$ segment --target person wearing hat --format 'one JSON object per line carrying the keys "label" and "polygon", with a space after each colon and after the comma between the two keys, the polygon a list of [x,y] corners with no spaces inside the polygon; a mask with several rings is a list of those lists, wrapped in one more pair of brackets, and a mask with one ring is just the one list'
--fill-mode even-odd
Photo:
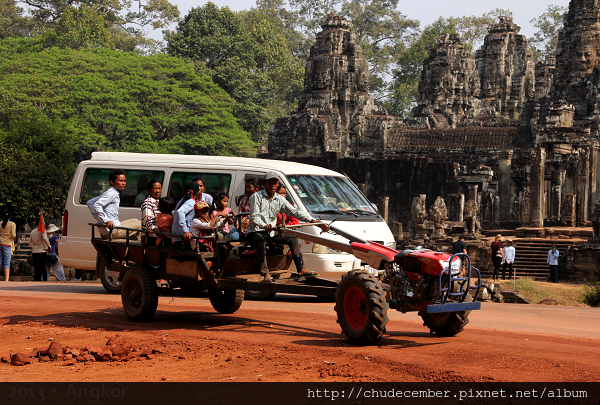
{"label": "person wearing hat", "polygon": [[494,265],[494,271],[493,280],[497,280],[499,275],[500,267],[504,258],[503,254],[502,237],[499,233],[495,238],[495,241],[491,244],[490,253],[490,257]]}
{"label": "person wearing hat", "polygon": [[250,198],[250,218],[246,232],[248,242],[256,249],[260,265],[260,270],[265,282],[270,283],[274,282],[269,272],[265,253],[267,243],[285,244],[289,246],[299,276],[310,277],[319,276],[316,272],[305,269],[300,247],[297,239],[286,235],[279,235],[275,236],[274,231],[278,214],[282,213],[310,223],[319,222],[308,214],[291,205],[287,200],[276,192],[279,185],[279,178],[275,172],[269,171],[265,177],[265,188],[253,194]]}
{"label": "person wearing hat", "polygon": [[508,278],[510,280],[513,274],[513,265],[515,257],[515,249],[513,245],[513,241],[509,238],[506,242],[507,246],[503,247],[503,261],[502,276],[502,280],[505,280],[505,273],[508,267],[509,271]]}
{"label": "person wearing hat", "polygon": [[[227,221],[223,221],[223,217],[218,215],[211,218],[209,204],[203,201],[197,201],[194,206],[194,218],[191,223],[190,228],[191,234],[195,237],[206,236],[210,236],[218,229],[222,229]],[[213,250],[209,244],[205,244],[198,240],[203,251]],[[191,239],[191,246],[194,251],[196,248],[196,239]]]}
{"label": "person wearing hat", "polygon": [[47,230],[48,238],[51,246],[47,251],[47,260],[46,264],[47,274],[47,279],[49,279],[51,270],[57,280],[61,281],[65,281],[64,269],[58,257],[57,243],[60,243],[60,240],[56,233],[60,229],[55,225],[51,223]]}

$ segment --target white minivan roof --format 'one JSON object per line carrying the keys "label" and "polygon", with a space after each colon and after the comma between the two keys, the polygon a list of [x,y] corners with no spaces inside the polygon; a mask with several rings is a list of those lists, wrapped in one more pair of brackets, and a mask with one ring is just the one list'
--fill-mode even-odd
{"label": "white minivan roof", "polygon": [[252,158],[221,156],[197,155],[160,154],[140,153],[111,152],[93,152],[90,161],[110,161],[119,162],[142,163],[142,162],[167,164],[179,166],[208,166],[235,167],[250,170],[275,170],[287,175],[292,174],[342,176],[340,173],[320,167],[311,165],[293,162],[274,160]]}

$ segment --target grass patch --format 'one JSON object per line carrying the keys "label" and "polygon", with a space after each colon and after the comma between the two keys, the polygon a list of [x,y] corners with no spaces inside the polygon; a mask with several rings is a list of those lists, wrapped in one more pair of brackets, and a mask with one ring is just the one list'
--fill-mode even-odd
{"label": "grass patch", "polygon": [[[584,303],[584,291],[586,287],[580,283],[568,283],[560,282],[556,284],[547,282],[537,281],[529,277],[524,277],[516,279],[516,288],[521,294],[530,299],[533,303],[538,304],[573,306],[584,306],[588,303]],[[514,287],[514,281],[499,281],[503,289],[508,289],[512,290]],[[600,284],[597,291],[600,293]]]}
{"label": "grass patch", "polygon": [[[583,301],[584,303],[593,307],[600,307],[600,280],[594,283],[590,283],[584,278],[584,282]],[[600,275],[600,271],[596,272]]]}

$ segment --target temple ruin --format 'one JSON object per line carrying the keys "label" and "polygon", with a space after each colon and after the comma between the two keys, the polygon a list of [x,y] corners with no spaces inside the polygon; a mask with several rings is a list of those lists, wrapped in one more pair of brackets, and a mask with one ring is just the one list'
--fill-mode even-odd
{"label": "temple ruin", "polygon": [[[411,232],[411,242],[449,242],[449,236],[464,231],[476,234],[502,230],[520,236],[569,238],[572,234],[587,238],[587,230],[578,233],[571,227],[590,227],[593,220],[600,224],[598,149],[600,133],[599,73],[597,55],[600,49],[600,0],[572,0],[559,39],[555,57],[534,63],[527,41],[511,18],[502,17],[490,29],[481,48],[472,54],[455,34],[442,34],[424,64],[419,86],[420,99],[409,118],[402,120],[375,105],[368,88],[368,64],[351,30],[352,24],[343,17],[328,15],[306,62],[305,91],[296,110],[290,117],[277,120],[271,127],[266,157],[299,161],[327,167],[347,174],[360,186],[372,202],[389,196],[389,224],[396,223],[396,228]],[[592,276],[593,270],[582,273]]]}

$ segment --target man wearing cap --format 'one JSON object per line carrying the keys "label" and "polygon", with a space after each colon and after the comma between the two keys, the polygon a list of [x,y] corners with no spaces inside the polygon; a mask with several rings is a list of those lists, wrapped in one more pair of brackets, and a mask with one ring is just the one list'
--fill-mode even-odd
{"label": "man wearing cap", "polygon": [[250,198],[250,218],[246,233],[249,242],[257,251],[261,273],[264,277],[264,282],[272,283],[274,279],[270,276],[265,253],[267,243],[288,244],[299,276],[311,277],[318,276],[316,272],[305,269],[297,238],[284,235],[275,236],[273,229],[276,225],[277,216],[280,212],[307,222],[319,222],[308,214],[291,205],[285,198],[276,193],[279,183],[278,175],[270,170],[265,177],[265,188],[253,194]]}
{"label": "man wearing cap", "polygon": [[502,269],[502,280],[505,280],[505,273],[508,267],[509,271],[508,278],[511,279],[513,274],[513,265],[515,257],[515,249],[513,245],[513,241],[509,238],[506,242],[507,246],[503,248],[504,263]]}

